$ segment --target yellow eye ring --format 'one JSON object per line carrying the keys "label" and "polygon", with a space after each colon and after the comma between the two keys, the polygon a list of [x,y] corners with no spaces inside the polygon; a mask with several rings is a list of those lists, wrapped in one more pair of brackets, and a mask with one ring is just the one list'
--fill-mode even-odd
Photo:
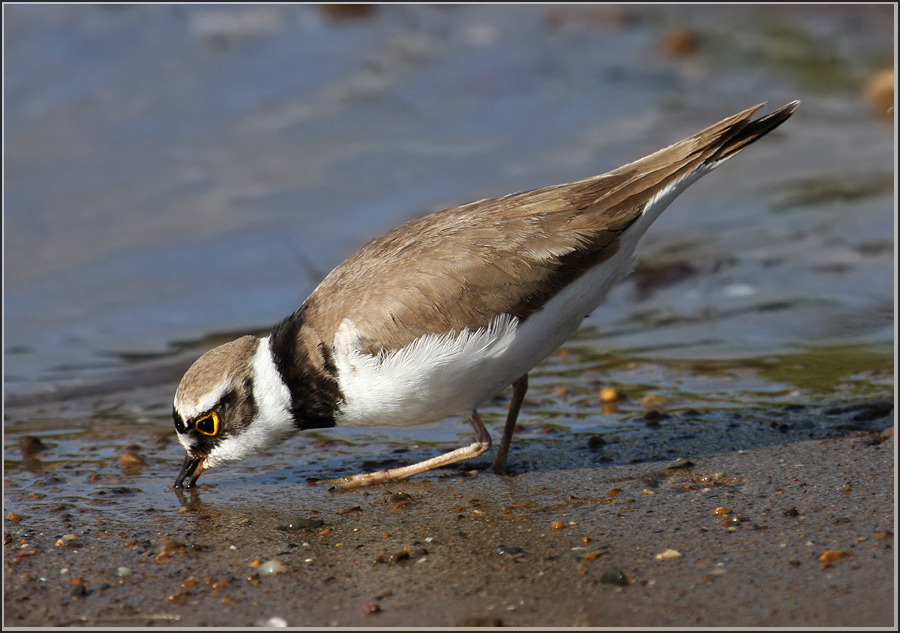
{"label": "yellow eye ring", "polygon": [[195,424],[195,427],[198,432],[204,435],[213,436],[217,435],[219,428],[219,417],[216,412],[212,412],[207,415],[197,420]]}

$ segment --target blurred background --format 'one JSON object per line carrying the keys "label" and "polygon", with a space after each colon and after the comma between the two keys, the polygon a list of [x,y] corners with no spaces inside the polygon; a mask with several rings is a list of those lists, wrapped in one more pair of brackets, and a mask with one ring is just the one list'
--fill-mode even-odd
{"label": "blurred background", "polygon": [[165,386],[150,407],[165,411],[184,365],[214,344],[242,333],[264,331],[296,309],[326,273],[371,237],[409,219],[459,203],[593,176],[650,153],[752,105],[768,101],[768,111],[798,98],[803,105],[782,128],[695,185],[671,206],[643,240],[638,268],[587,322],[573,344],[629,358],[744,359],[816,353],[854,370],[893,367],[895,260],[894,5],[220,5],[4,5],[4,391],[7,405],[88,392],[126,391],[151,383]]}

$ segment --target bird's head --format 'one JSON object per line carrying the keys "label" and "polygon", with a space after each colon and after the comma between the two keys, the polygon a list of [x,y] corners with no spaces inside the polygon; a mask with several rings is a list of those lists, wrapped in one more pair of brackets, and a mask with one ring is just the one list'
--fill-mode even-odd
{"label": "bird's head", "polygon": [[[272,398],[260,393],[277,389],[280,379],[272,387],[272,376],[261,375],[273,370],[267,340],[248,335],[208,351],[195,362],[184,375],[175,394],[173,416],[178,438],[187,453],[174,485],[179,489],[187,478],[187,488],[193,487],[204,470],[228,462],[242,459],[281,440],[286,435],[279,428],[290,429],[289,413],[284,406],[272,406]],[[274,417],[278,425],[265,424]]]}

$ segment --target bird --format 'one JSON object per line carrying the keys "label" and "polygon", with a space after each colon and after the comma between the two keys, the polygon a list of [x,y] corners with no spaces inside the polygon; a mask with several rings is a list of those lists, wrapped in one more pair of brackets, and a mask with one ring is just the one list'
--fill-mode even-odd
{"label": "bird", "polygon": [[473,427],[472,443],[418,463],[330,480],[339,491],[392,482],[484,454],[493,442],[476,409],[512,384],[509,410],[492,470],[504,476],[514,428],[528,387],[528,372],[565,342],[614,285],[633,269],[637,241],[670,203],[691,184],[788,120],[799,104],[797,100],[758,118],[753,118],[765,103],[746,109],[668,147],[599,176],[465,204],[413,219],[368,242],[327,275],[296,311],[275,325],[266,336],[246,335],[205,352],[188,368],[175,392],[173,417],[178,439],[186,451],[174,488],[192,488],[205,470],[248,457],[304,430],[336,427],[411,426],[465,415]]}

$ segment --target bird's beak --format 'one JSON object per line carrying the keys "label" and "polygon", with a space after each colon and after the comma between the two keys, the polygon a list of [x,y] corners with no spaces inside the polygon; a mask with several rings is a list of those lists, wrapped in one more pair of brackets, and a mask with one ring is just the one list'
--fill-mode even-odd
{"label": "bird's beak", "polygon": [[193,488],[204,469],[205,456],[196,457],[188,453],[185,458],[180,471],[175,481],[174,488],[181,488],[184,480],[189,477],[188,483],[184,488]]}

